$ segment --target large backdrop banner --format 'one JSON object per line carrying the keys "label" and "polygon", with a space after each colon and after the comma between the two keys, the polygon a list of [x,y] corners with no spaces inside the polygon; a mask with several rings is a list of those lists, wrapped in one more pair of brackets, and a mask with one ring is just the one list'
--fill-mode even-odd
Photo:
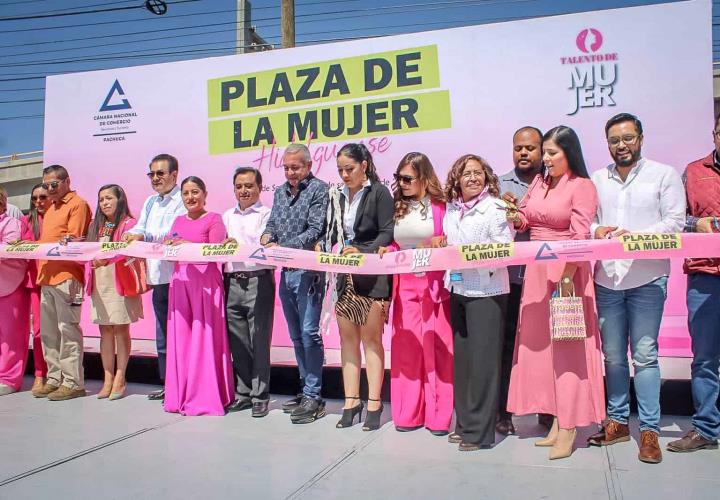
{"label": "large backdrop banner", "polygon": [[[442,180],[453,161],[465,152],[485,157],[499,175],[512,169],[512,133],[521,126],[533,125],[545,130],[562,123],[578,131],[590,171],[602,168],[611,162],[604,136],[604,122],[617,112],[632,112],[642,119],[645,131],[643,155],[683,170],[686,164],[711,152],[713,119],[711,1],[696,0],[601,11],[239,55],[47,77],[46,89],[44,164],[59,163],[69,168],[72,186],[95,208],[99,186],[116,182],[126,189],[135,215],[152,192],[145,174],[152,156],[169,152],[180,160],[180,177],[199,175],[208,184],[208,209],[221,212],[234,205],[232,171],[242,164],[261,169],[265,183],[262,201],[271,204],[273,191],[285,181],[281,161],[283,149],[292,141],[308,144],[313,157],[313,173],[325,181],[339,184],[334,155],[344,143],[363,141],[374,155],[381,176],[388,185],[401,157],[412,150],[428,154]],[[681,261],[675,260],[662,327],[661,348],[664,355],[689,354]],[[145,320],[132,328],[134,338],[154,337],[153,309],[147,300]],[[280,307],[277,308],[273,345],[290,345]],[[98,330],[85,319],[84,334],[96,336]],[[325,340],[330,348],[339,345],[337,334]]]}

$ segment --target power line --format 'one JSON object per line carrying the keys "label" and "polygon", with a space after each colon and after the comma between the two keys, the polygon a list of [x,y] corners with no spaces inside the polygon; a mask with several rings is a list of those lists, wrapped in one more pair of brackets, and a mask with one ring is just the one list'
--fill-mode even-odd
{"label": "power line", "polygon": [[18,116],[4,117],[0,117],[0,121],[14,120],[23,119],[29,119],[44,118],[44,114],[37,114],[35,115],[24,115]]}
{"label": "power line", "polygon": [[[121,7],[114,7],[103,9],[95,9],[72,12],[64,12],[30,15],[0,18],[0,22],[41,19],[62,17],[80,15],[122,11],[131,10],[145,9],[144,3],[140,5],[137,5]],[[176,4],[197,2],[201,0],[177,0],[171,4]]]}

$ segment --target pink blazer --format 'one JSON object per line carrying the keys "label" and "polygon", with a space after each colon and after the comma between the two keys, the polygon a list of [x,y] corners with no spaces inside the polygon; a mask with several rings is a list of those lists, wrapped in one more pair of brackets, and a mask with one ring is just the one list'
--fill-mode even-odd
{"label": "pink blazer", "polygon": [[[26,275],[27,265],[27,261],[23,259],[0,259],[0,297],[4,297],[14,292],[24,281]],[[0,217],[0,243],[11,243],[21,239],[21,230],[20,221],[3,213]]]}
{"label": "pink blazer", "polygon": [[[444,271],[431,271],[426,273],[430,295],[433,301],[437,303],[449,300],[449,293],[444,285]],[[446,210],[446,203],[439,203],[432,201],[432,207],[434,230],[434,236],[438,236],[443,235],[443,221]],[[398,289],[399,279],[393,280],[393,300],[398,300]],[[391,251],[398,251],[400,246],[393,242],[387,247]]]}
{"label": "pink blazer", "polygon": [[[130,217],[126,217],[118,226],[111,240],[115,242],[120,241],[122,235],[130,229],[136,224],[136,220]],[[85,291],[88,296],[92,294],[94,278],[94,270],[91,266],[91,262],[86,262],[84,267],[85,283]],[[116,275],[115,284],[117,292],[122,295],[124,291]],[[113,258],[108,265],[115,265],[118,261],[122,261],[126,258],[122,256]]]}

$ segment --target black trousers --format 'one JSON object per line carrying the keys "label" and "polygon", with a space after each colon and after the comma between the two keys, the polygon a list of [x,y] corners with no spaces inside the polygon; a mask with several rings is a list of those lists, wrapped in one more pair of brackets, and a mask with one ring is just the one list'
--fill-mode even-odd
{"label": "black trousers", "polygon": [[159,379],[164,382],[166,371],[167,326],[168,319],[169,297],[169,284],[159,284],[152,287],[152,300],[153,308],[156,320],[156,345],[158,361]]}
{"label": "black trousers", "polygon": [[239,277],[225,276],[226,306],[227,329],[236,383],[236,392],[238,400],[269,401],[270,359],[275,299],[275,287],[274,272],[269,272],[249,277]]}
{"label": "black trousers", "polygon": [[507,294],[490,297],[467,297],[452,293],[450,303],[454,345],[454,395],[456,418],[456,432],[461,435],[463,442],[488,446],[495,443],[495,426],[497,414],[502,342],[507,301]]}
{"label": "black trousers", "polygon": [[498,413],[503,418],[510,418],[510,414],[507,410],[507,404],[511,372],[512,368],[516,338],[522,292],[522,285],[510,283],[510,292],[507,302],[507,313],[505,317],[505,323],[502,350],[502,364],[500,382],[499,406]]}

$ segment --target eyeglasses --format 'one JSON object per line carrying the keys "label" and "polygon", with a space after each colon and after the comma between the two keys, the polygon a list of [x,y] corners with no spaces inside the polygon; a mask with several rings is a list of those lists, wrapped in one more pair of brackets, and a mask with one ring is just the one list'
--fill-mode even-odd
{"label": "eyeglasses", "polygon": [[608,138],[607,142],[611,147],[615,147],[619,146],[621,142],[627,145],[634,145],[639,137],[638,135],[625,135],[621,137],[612,137]]}
{"label": "eyeglasses", "polygon": [[46,190],[50,189],[54,190],[65,180],[60,180],[62,181],[52,181],[48,183],[43,183],[42,182],[41,187]]}
{"label": "eyeglasses", "polygon": [[394,174],[393,176],[396,182],[403,184],[410,184],[417,179],[416,178],[416,177],[405,175]]}
{"label": "eyeglasses", "polygon": [[167,176],[167,172],[160,170],[156,171],[151,171],[146,174],[149,179],[152,179],[156,177],[162,179],[166,174]]}
{"label": "eyeglasses", "polygon": [[49,197],[46,195],[39,195],[37,196],[31,196],[31,201],[34,202],[40,200],[40,201],[45,200]]}
{"label": "eyeglasses", "polygon": [[465,171],[461,176],[462,179],[468,180],[474,177],[474,178],[481,179],[485,177],[485,175],[484,171]]}

